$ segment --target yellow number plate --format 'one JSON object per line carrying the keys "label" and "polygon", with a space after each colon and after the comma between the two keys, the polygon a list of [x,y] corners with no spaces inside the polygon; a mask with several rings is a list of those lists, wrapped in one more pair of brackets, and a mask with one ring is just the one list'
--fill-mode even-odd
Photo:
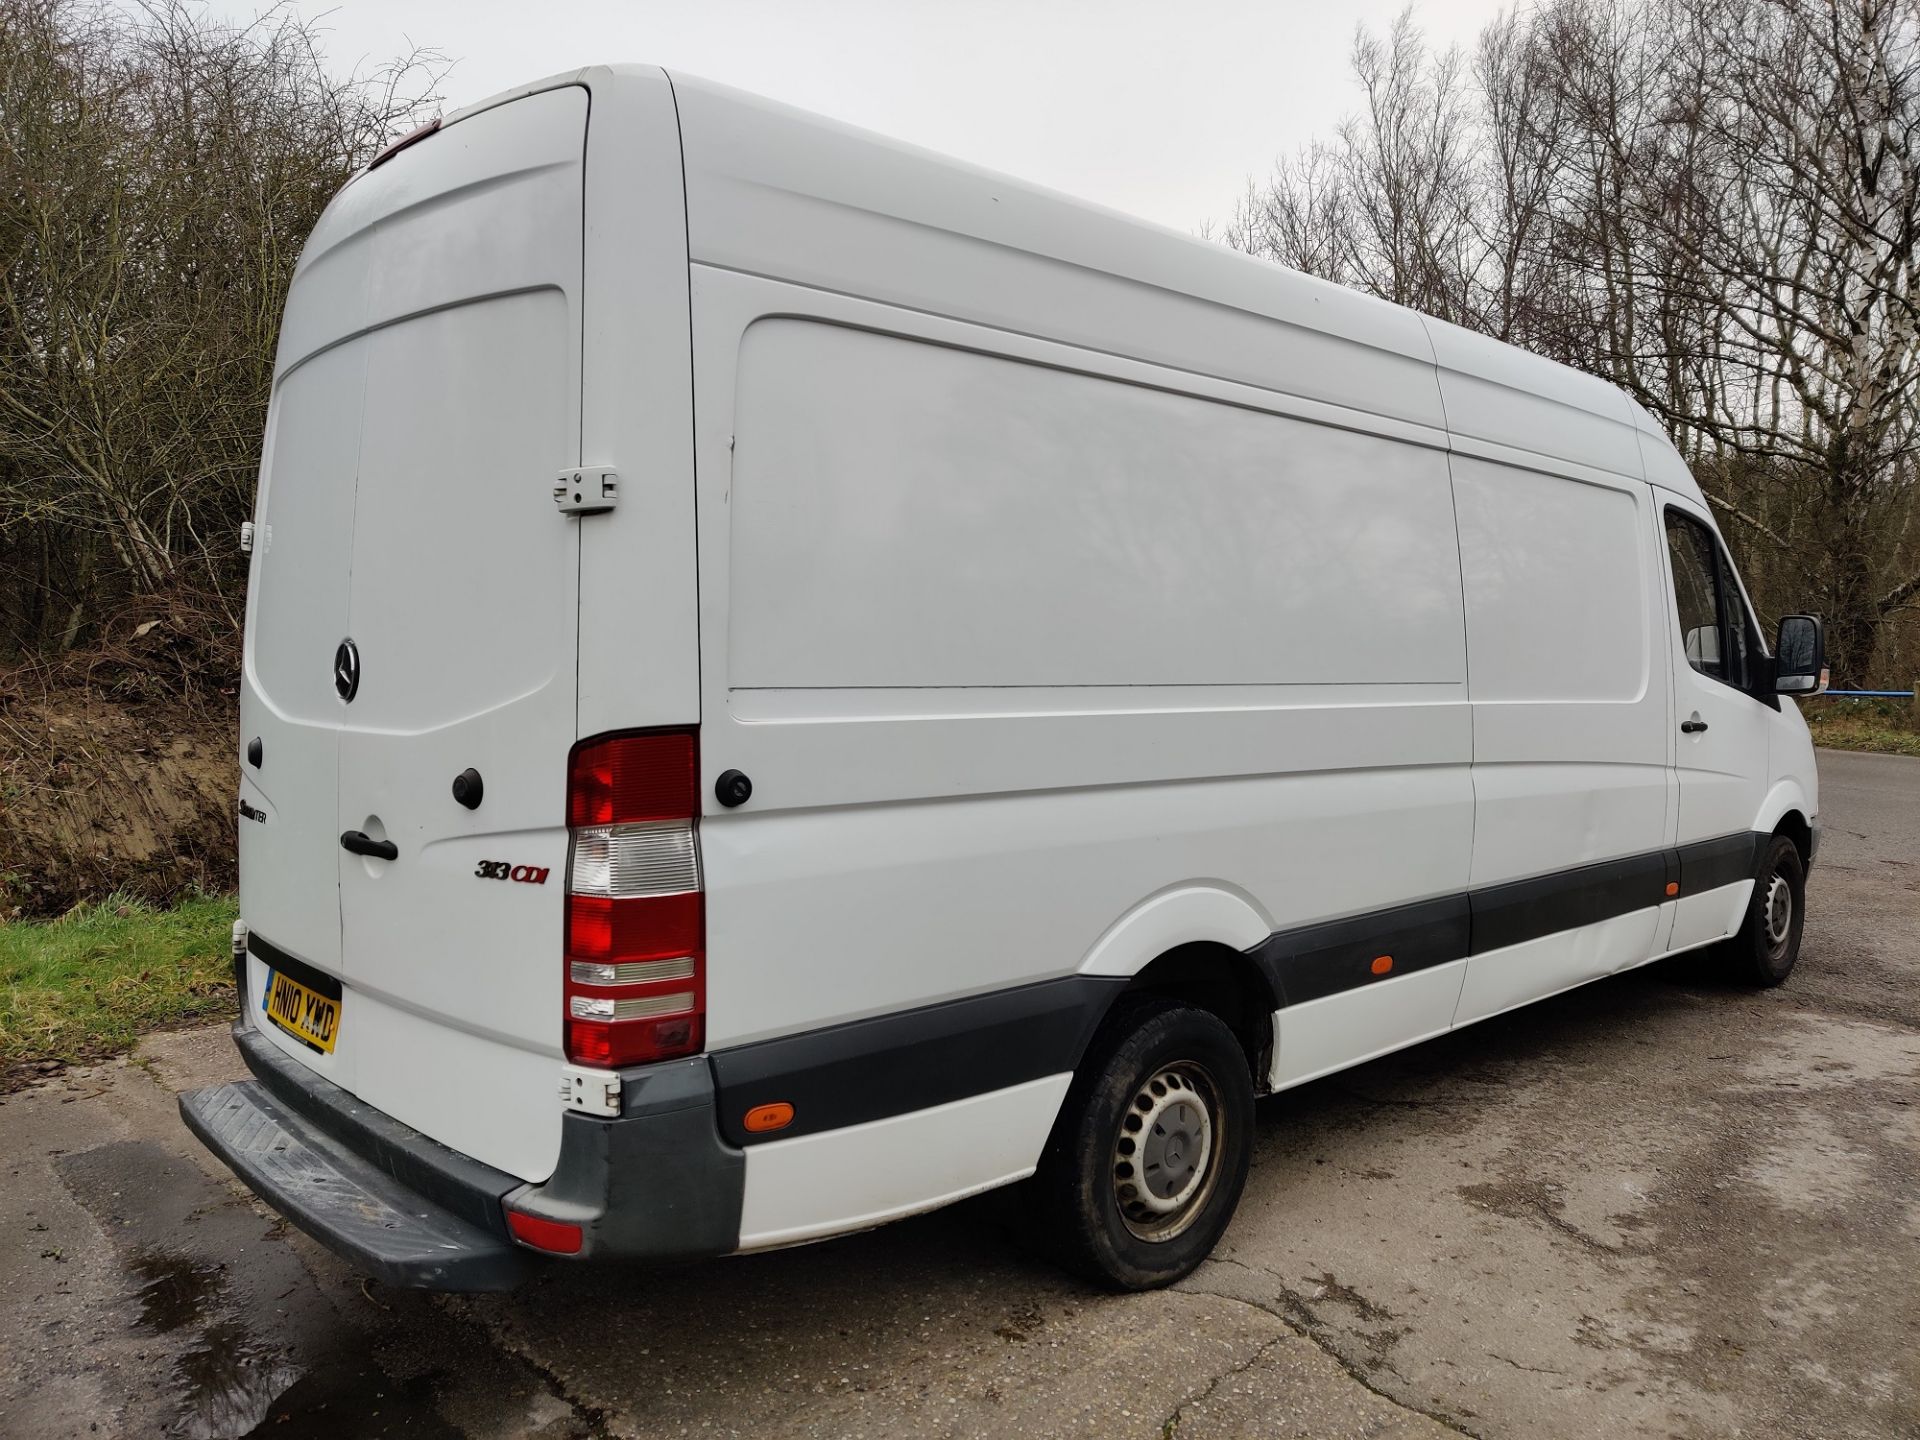
{"label": "yellow number plate", "polygon": [[281,1028],[320,1052],[329,1053],[333,1050],[339,1029],[340,1003],[277,972],[269,972],[264,1008],[268,1018]]}

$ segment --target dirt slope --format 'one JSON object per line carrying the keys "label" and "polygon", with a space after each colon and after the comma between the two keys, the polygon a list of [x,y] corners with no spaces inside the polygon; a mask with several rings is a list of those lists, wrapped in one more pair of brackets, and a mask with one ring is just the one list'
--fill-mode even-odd
{"label": "dirt slope", "polygon": [[234,883],[236,739],[233,692],[205,678],[234,674],[232,646],[216,631],[171,617],[135,624],[118,643],[53,665],[37,665],[0,673],[0,917],[56,913],[119,888],[161,903],[193,890],[222,891]]}

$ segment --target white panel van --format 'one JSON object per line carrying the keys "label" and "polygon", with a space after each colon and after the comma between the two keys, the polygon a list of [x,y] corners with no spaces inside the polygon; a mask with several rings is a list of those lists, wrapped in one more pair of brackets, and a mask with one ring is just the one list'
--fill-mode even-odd
{"label": "white panel van", "polygon": [[1770,652],[1689,470],[1643,410],[1605,383],[1415,313],[751,96],[651,68],[592,68],[501,95],[408,138],[341,190],[309,240],[287,302],[252,537],[240,746],[239,1044],[254,1079],[183,1096],[186,1123],[266,1200],[367,1271],[404,1286],[507,1287],[543,1257],[677,1260],[810,1242],[1023,1181],[1026,1209],[1072,1269],[1115,1287],[1160,1286],[1192,1270],[1229,1223],[1247,1169],[1257,1097],[1678,951],[1716,944],[1739,975],[1776,985],[1794,965],[1819,816],[1812,747],[1791,695],[1823,684],[1820,623],[1789,616]]}

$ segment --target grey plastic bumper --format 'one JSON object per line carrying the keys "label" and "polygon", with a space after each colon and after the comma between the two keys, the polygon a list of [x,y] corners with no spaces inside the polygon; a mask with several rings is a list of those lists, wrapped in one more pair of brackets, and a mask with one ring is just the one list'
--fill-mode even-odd
{"label": "grey plastic bumper", "polygon": [[581,1258],[671,1260],[725,1254],[737,1248],[745,1172],[744,1154],[723,1142],[715,1122],[713,1080],[707,1060],[698,1058],[623,1072],[623,1113],[605,1120],[569,1111],[564,1117],[560,1158],[550,1180],[533,1186],[448,1148],[374,1109],[285,1056],[242,1019],[233,1034],[255,1080],[183,1094],[178,1103],[188,1127],[270,1205],[354,1265],[396,1286],[449,1290],[509,1289],[530,1273],[536,1252],[520,1247],[508,1232],[503,1202],[520,1211],[582,1226]]}
{"label": "grey plastic bumper", "polygon": [[583,1227],[582,1257],[688,1259],[728,1253],[738,1248],[745,1179],[745,1153],[723,1141],[716,1122],[714,1078],[708,1060],[698,1057],[623,1072],[623,1109],[620,1117],[603,1119],[571,1110],[564,1116],[561,1152],[554,1174],[543,1185],[522,1187],[507,1198],[514,1210]]}
{"label": "grey plastic bumper", "polygon": [[358,1268],[396,1286],[451,1290],[505,1290],[515,1286],[528,1268],[528,1257],[510,1242],[450,1214],[303,1122],[256,1082],[239,1082],[183,1094],[178,1104],[187,1126],[268,1204]]}

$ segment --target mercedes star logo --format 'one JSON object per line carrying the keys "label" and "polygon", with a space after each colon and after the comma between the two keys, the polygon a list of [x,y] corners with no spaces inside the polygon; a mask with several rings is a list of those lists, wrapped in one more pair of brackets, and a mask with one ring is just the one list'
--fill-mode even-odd
{"label": "mercedes star logo", "polygon": [[357,647],[351,638],[342,640],[336,650],[333,663],[333,677],[335,690],[343,702],[350,703],[355,697],[360,681],[361,665]]}

